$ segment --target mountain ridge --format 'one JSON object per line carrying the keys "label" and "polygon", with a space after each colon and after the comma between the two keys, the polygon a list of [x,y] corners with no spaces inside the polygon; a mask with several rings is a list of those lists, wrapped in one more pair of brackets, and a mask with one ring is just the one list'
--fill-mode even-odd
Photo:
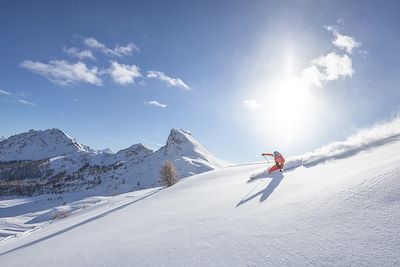
{"label": "mountain ridge", "polygon": [[54,128],[43,130],[32,130],[11,136],[0,143],[0,161],[25,160],[37,160],[79,152],[87,152],[89,153],[95,151],[90,148],[77,142],[76,140],[70,137],[60,129]]}
{"label": "mountain ridge", "polygon": [[[173,162],[176,167],[180,179],[191,175],[223,167],[226,163],[218,159],[210,152],[188,131],[176,128],[171,129],[165,145],[159,149],[155,151],[140,143],[114,153],[92,149],[88,146],[79,143],[60,129],[53,128],[45,130],[33,130],[12,136],[0,143],[0,183],[0,192],[7,194],[21,194],[21,187],[29,187],[28,194],[58,193],[63,192],[98,188],[102,184],[102,191],[125,192],[160,185],[159,176],[159,169],[166,160]],[[38,189],[30,190],[37,187],[37,181],[42,181]],[[29,181],[29,185],[25,184]],[[15,184],[14,188],[11,184]]]}

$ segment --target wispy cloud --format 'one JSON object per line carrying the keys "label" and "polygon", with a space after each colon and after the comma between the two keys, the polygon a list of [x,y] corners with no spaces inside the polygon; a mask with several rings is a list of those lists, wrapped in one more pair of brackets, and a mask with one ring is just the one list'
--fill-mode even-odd
{"label": "wispy cloud", "polygon": [[330,25],[328,26],[324,26],[324,28],[331,32],[332,32],[335,37],[335,39],[331,42],[338,48],[346,50],[347,53],[351,54],[353,50],[353,49],[357,48],[361,46],[361,42],[356,41],[354,37],[340,34],[339,30],[334,26]]}
{"label": "wispy cloud", "polygon": [[95,58],[93,54],[90,50],[79,50],[78,48],[74,47],[66,48],[68,47],[63,47],[63,52],[73,57],[80,58],[78,59],[82,59],[89,58],[87,59],[95,60]]}
{"label": "wispy cloud", "polygon": [[97,49],[105,54],[109,56],[118,56],[116,57],[128,56],[134,53],[135,52],[139,51],[139,49],[136,45],[132,43],[128,43],[127,45],[123,46],[116,45],[113,49],[109,48],[104,44],[92,37],[90,37],[84,39],[83,43],[87,46],[91,48]]}
{"label": "wispy cloud", "polygon": [[38,106],[37,104],[32,102],[21,99],[18,99],[17,102],[21,104],[32,106]]}
{"label": "wispy cloud", "polygon": [[32,92],[24,90],[21,91],[17,92],[19,93],[15,93],[19,96],[24,97],[31,96],[32,94]]}
{"label": "wispy cloud", "polygon": [[242,104],[242,106],[251,110],[256,110],[261,109],[261,106],[257,101],[253,100],[244,100]]}
{"label": "wispy cloud", "polygon": [[164,108],[168,106],[166,105],[154,100],[150,101],[146,101],[144,102],[146,105],[153,106],[161,108]]}
{"label": "wispy cloud", "polygon": [[21,97],[21,93],[13,94],[7,91],[3,90],[0,89],[0,95],[12,96],[8,99],[5,101],[13,103],[17,103],[30,106],[38,106],[37,104],[23,99],[18,99],[18,97]]}
{"label": "wispy cloud", "polygon": [[354,74],[354,70],[352,66],[352,59],[347,55],[339,55],[334,52],[332,52],[326,55],[321,56],[311,61],[311,65],[303,70],[301,74],[301,79],[307,86],[314,85],[319,87],[323,85],[321,84],[324,82],[336,80],[340,78],[350,77]]}
{"label": "wispy cloud", "polygon": [[35,62],[30,60],[26,60],[21,63],[22,67],[39,74],[45,77],[51,81],[57,84],[62,85],[67,85],[71,84],[84,82],[90,84],[100,86],[102,85],[102,81],[98,75],[98,71],[96,67],[88,68],[85,63],[79,61],[76,63],[70,63],[66,61],[62,60],[51,60],[48,64],[40,62]]}
{"label": "wispy cloud", "polygon": [[155,78],[165,82],[170,86],[173,86],[178,87],[184,90],[190,90],[191,88],[179,78],[172,78],[168,76],[164,73],[159,71],[148,71],[147,78]]}
{"label": "wispy cloud", "polygon": [[119,64],[118,62],[114,61],[110,61],[111,65],[107,72],[110,74],[114,82],[122,85],[133,84],[134,84],[135,79],[142,76],[140,72],[140,68],[139,67],[135,65],[131,65]]}
{"label": "wispy cloud", "polygon": [[3,90],[0,89],[0,94],[7,95],[11,95],[11,93],[7,91]]}

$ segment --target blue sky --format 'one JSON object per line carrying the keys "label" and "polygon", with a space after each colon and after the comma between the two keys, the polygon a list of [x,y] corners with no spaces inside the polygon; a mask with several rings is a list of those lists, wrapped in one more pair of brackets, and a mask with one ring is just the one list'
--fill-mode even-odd
{"label": "blue sky", "polygon": [[309,151],[327,143],[345,138],[359,129],[390,118],[400,108],[399,63],[400,19],[397,13],[400,7],[397,1],[387,1],[383,4],[377,1],[36,1],[0,1],[0,32],[1,36],[0,57],[0,135],[8,136],[33,129],[60,128],[80,142],[97,149],[110,148],[115,151],[141,142],[155,149],[164,144],[171,128],[186,128],[219,158],[236,162],[258,160],[262,152],[280,150],[285,156]]}

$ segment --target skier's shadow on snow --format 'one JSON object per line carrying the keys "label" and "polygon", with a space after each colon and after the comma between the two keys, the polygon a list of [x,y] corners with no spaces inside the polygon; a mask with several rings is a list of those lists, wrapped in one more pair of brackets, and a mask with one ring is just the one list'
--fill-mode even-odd
{"label": "skier's shadow on snow", "polygon": [[267,187],[263,189],[252,195],[253,191],[261,184],[261,181],[237,204],[236,207],[240,206],[253,199],[259,196],[261,196],[259,201],[262,202],[268,199],[268,198],[279,185],[283,179],[284,177],[282,173],[281,172],[277,172],[269,175],[264,173],[252,176],[248,183],[255,181],[257,179],[268,178],[272,178]]}

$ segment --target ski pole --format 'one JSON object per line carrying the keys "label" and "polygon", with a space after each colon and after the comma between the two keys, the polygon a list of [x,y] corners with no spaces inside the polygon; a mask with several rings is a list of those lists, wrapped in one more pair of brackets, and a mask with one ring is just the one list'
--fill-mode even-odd
{"label": "ski pole", "polygon": [[263,155],[263,156],[267,161],[269,164],[269,161],[267,157]]}

